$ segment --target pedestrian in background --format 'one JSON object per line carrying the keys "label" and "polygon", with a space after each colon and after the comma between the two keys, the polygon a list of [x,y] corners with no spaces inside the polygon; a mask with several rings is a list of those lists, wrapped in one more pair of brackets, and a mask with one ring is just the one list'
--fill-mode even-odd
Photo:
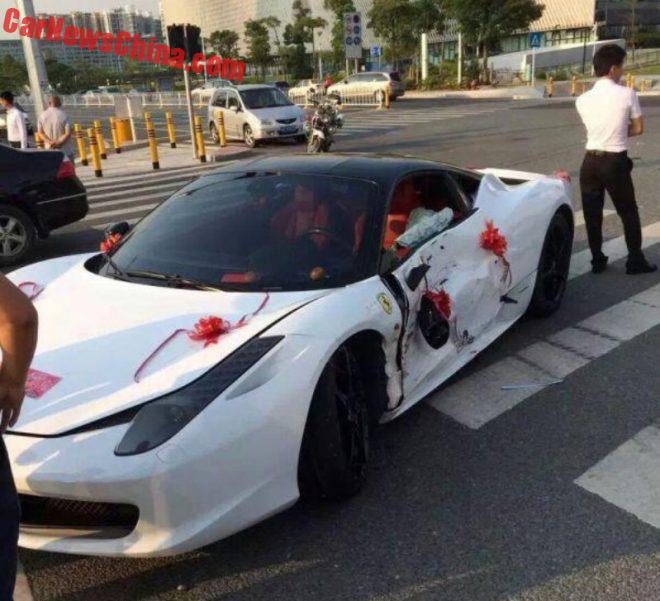
{"label": "pedestrian in background", "polygon": [[28,133],[26,119],[26,115],[14,105],[14,94],[8,91],[6,91],[0,94],[0,104],[6,109],[6,120],[8,141],[11,147],[16,148],[24,149],[28,148]]}
{"label": "pedestrian in background", "polygon": [[0,366],[0,601],[10,601],[13,597],[17,566],[17,548],[20,508],[6,449],[2,436],[8,427],[12,427],[17,421],[25,394],[25,388],[28,370],[34,354],[37,340],[37,313],[25,294],[0,274],[0,348],[2,352],[2,362]]}
{"label": "pedestrian in background", "polygon": [[603,238],[602,234],[604,199],[607,191],[623,224],[628,253],[626,272],[631,275],[654,272],[657,267],[648,263],[642,251],[642,232],[632,175],[633,164],[628,155],[629,138],[642,135],[644,130],[641,107],[635,91],[620,85],[626,54],[624,49],[614,44],[608,44],[601,47],[595,54],[593,61],[595,73],[599,78],[592,89],[578,98],[576,105],[580,116],[587,130],[588,138],[585,157],[580,171],[580,182],[584,215],[589,244],[592,255],[592,273],[602,273],[607,268],[608,258],[602,251]]}
{"label": "pedestrian in background", "polygon": [[62,103],[60,97],[56,95],[52,95],[49,99],[49,108],[45,110],[39,118],[38,123],[38,131],[44,141],[46,148],[61,150],[73,161],[74,159],[74,154],[71,142],[71,124],[65,112],[62,108]]}

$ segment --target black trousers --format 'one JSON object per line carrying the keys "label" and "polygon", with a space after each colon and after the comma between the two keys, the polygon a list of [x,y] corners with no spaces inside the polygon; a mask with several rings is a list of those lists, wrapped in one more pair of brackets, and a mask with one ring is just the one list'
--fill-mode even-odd
{"label": "black trousers", "polygon": [[630,259],[636,260],[642,257],[642,236],[640,220],[631,173],[633,165],[626,152],[597,155],[587,152],[580,171],[580,182],[584,215],[589,244],[593,257],[598,258],[602,256],[602,230],[605,193],[607,191],[623,224],[625,238]]}
{"label": "black trousers", "polygon": [[20,511],[18,499],[4,442],[0,435],[0,601],[12,601],[15,584],[17,565],[17,547]]}

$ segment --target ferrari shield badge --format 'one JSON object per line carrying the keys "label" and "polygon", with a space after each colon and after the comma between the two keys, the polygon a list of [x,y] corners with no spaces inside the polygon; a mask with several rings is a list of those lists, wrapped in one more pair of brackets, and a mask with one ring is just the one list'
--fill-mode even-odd
{"label": "ferrari shield badge", "polygon": [[391,315],[393,310],[392,303],[389,297],[384,293],[378,295],[377,299],[383,310],[389,315]]}

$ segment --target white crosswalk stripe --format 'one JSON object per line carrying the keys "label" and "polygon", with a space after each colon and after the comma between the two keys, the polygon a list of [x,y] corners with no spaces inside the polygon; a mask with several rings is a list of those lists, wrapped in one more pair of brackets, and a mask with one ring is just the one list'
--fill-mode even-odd
{"label": "white crosswalk stripe", "polygon": [[346,123],[343,129],[336,136],[345,137],[361,134],[378,133],[400,129],[408,126],[440,121],[459,119],[492,113],[510,108],[509,103],[498,106],[468,107],[461,109],[454,107],[441,106],[430,108],[421,113],[417,110],[398,107],[385,111],[376,111],[353,113],[345,114]]}

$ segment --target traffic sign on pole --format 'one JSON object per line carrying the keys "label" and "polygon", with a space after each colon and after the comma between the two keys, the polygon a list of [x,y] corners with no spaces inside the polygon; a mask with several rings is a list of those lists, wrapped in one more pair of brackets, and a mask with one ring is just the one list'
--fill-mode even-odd
{"label": "traffic sign on pole", "polygon": [[542,39],[542,33],[540,32],[533,32],[529,34],[529,44],[531,48],[539,48],[541,47]]}
{"label": "traffic sign on pole", "polygon": [[347,59],[362,59],[362,22],[361,13],[357,12],[351,12],[349,13],[344,13],[344,35],[345,55]]}

